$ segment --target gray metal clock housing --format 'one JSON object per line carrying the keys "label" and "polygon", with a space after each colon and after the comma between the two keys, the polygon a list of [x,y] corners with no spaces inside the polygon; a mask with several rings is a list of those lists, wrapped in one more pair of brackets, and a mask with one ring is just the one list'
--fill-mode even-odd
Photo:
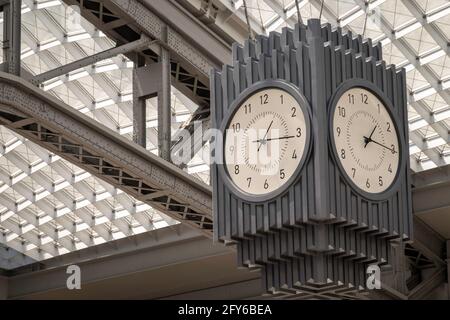
{"label": "gray metal clock housing", "polygon": [[[258,36],[256,41],[247,41],[243,47],[235,44],[233,48],[233,66],[224,66],[222,72],[213,72],[211,78],[213,114],[213,127],[223,129],[232,114],[232,109],[253,89],[266,86],[279,81],[288,83],[308,102],[301,105],[310,108],[311,122],[311,148],[292,180],[280,191],[263,198],[244,196],[231,185],[225,171],[213,163],[211,170],[214,193],[214,230],[215,240],[236,243],[238,251],[238,264],[251,267],[258,266],[262,267],[265,288],[269,291],[286,290],[328,290],[340,288],[344,285],[356,288],[365,284],[365,267],[370,263],[384,264],[389,262],[389,239],[407,239],[411,237],[411,211],[407,155],[408,132],[406,126],[406,84],[404,71],[397,72],[394,65],[387,67],[381,59],[381,44],[373,46],[370,40],[334,29],[313,19],[308,21],[308,25],[297,25],[294,30],[285,28],[281,34],[272,31],[269,37]],[[400,170],[394,184],[382,194],[368,195],[361,192],[347,178],[335,158],[332,139],[329,133],[329,117],[342,88],[354,85],[366,85],[387,102],[400,135],[401,151]]]}

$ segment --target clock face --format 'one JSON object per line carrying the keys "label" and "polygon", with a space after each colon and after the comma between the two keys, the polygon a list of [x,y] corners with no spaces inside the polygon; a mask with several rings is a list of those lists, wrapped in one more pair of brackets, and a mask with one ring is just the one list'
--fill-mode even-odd
{"label": "clock face", "polygon": [[399,167],[400,154],[398,135],[394,122],[383,102],[372,92],[362,87],[354,87],[341,94],[332,116],[332,135],[334,140],[337,156],[346,174],[355,185],[364,191],[370,193],[380,193],[388,189],[394,181]]}
{"label": "clock face", "polygon": [[309,134],[307,130],[304,113],[297,100],[286,91],[278,88],[266,88],[251,95],[238,106],[227,127],[225,135],[224,156],[227,173],[236,187],[245,193],[256,195],[265,195],[283,186],[295,172],[299,165],[305,151],[305,143]]}

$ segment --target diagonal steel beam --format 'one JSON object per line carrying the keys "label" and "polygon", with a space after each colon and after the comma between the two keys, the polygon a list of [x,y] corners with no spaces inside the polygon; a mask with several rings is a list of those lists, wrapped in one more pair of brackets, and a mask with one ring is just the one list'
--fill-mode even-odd
{"label": "diagonal steel beam", "polygon": [[[143,33],[151,39],[161,40],[163,26],[167,25],[167,43],[165,47],[171,54],[171,65],[172,85],[199,106],[192,118],[198,121],[209,121],[209,72],[212,67],[219,67],[231,57],[229,45],[217,36],[198,19],[184,9],[173,0],[160,2],[158,6],[151,2],[132,0],[85,1],[75,0],[63,0],[67,4],[80,6],[81,15],[117,42],[122,43],[133,41]],[[160,53],[160,45],[153,45],[149,49],[141,51],[148,63],[156,62]],[[192,133],[194,126],[194,121],[188,121],[181,127]],[[111,24],[118,21],[127,21],[127,24],[117,23],[117,26],[111,27]],[[192,45],[192,36],[196,37],[196,45]],[[196,29],[196,33],[190,32]]]}
{"label": "diagonal steel beam", "polygon": [[31,82],[37,85],[48,80],[67,74],[73,71],[93,64],[100,61],[116,56],[120,54],[124,54],[133,51],[138,51],[143,50],[158,41],[152,41],[145,36],[142,36],[141,39],[118,46],[81,59],[64,65],[40,74],[35,76],[31,80]]}
{"label": "diagonal steel beam", "polygon": [[[424,28],[430,35],[442,50],[450,57],[450,44],[448,41],[446,36],[436,29],[436,27],[429,22],[428,15],[420,10],[417,3],[413,0],[402,0],[403,5],[404,5]],[[440,9],[440,11],[448,10],[447,11],[450,15],[450,2],[443,5]]]}
{"label": "diagonal steel beam", "polygon": [[[413,65],[417,70],[430,84],[437,93],[450,105],[450,93],[444,90],[441,82],[437,79],[432,70],[426,65],[422,65],[410,48],[406,41],[399,36],[390,26],[386,19],[381,15],[378,20],[378,26],[385,35],[402,53],[411,65]],[[326,5],[323,5],[323,14],[326,19],[331,22],[339,25],[340,21]],[[436,165],[441,165],[446,164],[435,150],[430,150],[424,151]],[[360,0],[353,0],[363,12],[370,12],[375,8],[373,4]],[[321,2],[318,0],[310,0],[310,2],[316,9],[320,10],[321,6]],[[445,134],[442,137],[447,140],[449,138]],[[422,139],[416,139],[417,143]],[[440,129],[439,134],[443,132]],[[413,105],[413,107],[417,107],[417,105]],[[411,138],[415,138],[413,134]]]}
{"label": "diagonal steel beam", "polygon": [[[212,208],[211,191],[209,187],[193,178],[179,169],[103,126],[20,78],[0,72],[0,121],[3,125],[102,179],[173,218],[198,229],[208,237],[212,237]],[[159,195],[152,198],[152,194]]]}
{"label": "diagonal steel beam", "polygon": [[[400,37],[396,34],[395,30],[391,29],[389,23],[381,13],[378,20],[378,26],[380,29],[387,37],[400,51],[405,57],[416,69],[430,84],[443,99],[450,105],[450,93],[444,91],[440,82],[436,77],[433,72],[429,67],[425,65],[421,65],[416,56],[412,51],[406,41]],[[366,10],[366,3],[362,0],[354,0],[355,3],[360,6],[362,10]]]}
{"label": "diagonal steel beam", "polygon": [[[211,62],[212,66],[219,67],[223,64],[231,62],[231,58],[229,55],[231,45],[224,40],[203,23],[196,17],[188,12],[185,8],[176,1],[172,0],[161,1],[143,0],[141,2],[145,8],[161,19],[162,23],[166,23],[169,29],[168,38],[168,44],[174,52],[175,48],[175,41],[180,41],[179,37],[183,37],[187,44],[195,48],[197,54],[202,55]],[[124,4],[127,3],[126,6],[132,5],[133,1],[127,0],[111,0],[114,4],[123,9],[125,8]],[[196,58],[190,56],[187,58]],[[183,54],[180,49],[179,53]]]}
{"label": "diagonal steel beam", "polygon": [[[239,5],[234,5],[231,1],[227,0],[218,0],[225,9],[226,15],[225,22],[235,17],[237,22],[242,26],[245,31],[242,33],[243,39],[238,40],[243,40],[248,38],[248,29],[246,21],[246,18],[244,14],[240,9],[243,3],[242,1],[238,2]],[[250,14],[249,19],[251,28],[254,33],[259,34],[265,34],[266,31],[259,21],[254,17]]]}
{"label": "diagonal steel beam", "polygon": [[[161,30],[165,22],[152,12],[139,1],[135,0],[117,1],[117,4],[110,0],[106,1],[88,0],[63,0],[66,4],[79,6],[81,15],[98,29],[102,31],[111,39],[118,43],[122,44],[138,40],[143,33],[152,40],[161,40]],[[173,86],[199,105],[209,107],[209,84],[208,75],[209,69],[213,66],[210,61],[184,38],[170,28],[169,33],[170,41],[166,47],[171,53],[171,70]],[[138,53],[145,58],[147,63],[157,62],[160,51],[160,45],[153,45],[149,48]],[[134,59],[130,54],[129,58]]]}
{"label": "diagonal steel beam", "polygon": [[[430,84],[438,95],[439,94],[446,103],[450,105],[450,93],[443,88],[439,79],[437,79],[432,70],[426,65],[422,65],[410,48],[407,42],[396,34],[395,30],[392,30],[389,24],[381,13],[380,16],[377,20],[379,28],[386,36],[400,51],[405,57]],[[446,163],[439,154],[434,150],[425,150],[424,153],[437,165],[442,165]],[[362,0],[353,0],[363,11],[369,10],[367,8],[367,3]],[[415,135],[410,135],[412,141]],[[444,139],[448,139],[444,134]]]}
{"label": "diagonal steel beam", "polygon": [[[278,1],[274,0],[263,0],[274,12],[278,14],[279,18],[266,27],[269,31],[271,29],[271,25],[277,25],[279,20],[282,22],[286,22],[292,28],[298,21],[295,1],[292,2],[288,8],[283,8],[282,4]],[[309,2],[306,0],[299,0],[298,3],[299,11]]]}

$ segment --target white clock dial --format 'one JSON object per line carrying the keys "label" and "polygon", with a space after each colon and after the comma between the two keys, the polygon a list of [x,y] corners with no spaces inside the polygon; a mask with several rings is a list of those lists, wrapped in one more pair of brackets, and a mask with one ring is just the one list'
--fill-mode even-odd
{"label": "white clock dial", "polygon": [[354,87],[344,92],[339,99],[335,108],[332,120],[332,135],[334,140],[337,156],[346,174],[356,186],[368,193],[380,193],[388,189],[394,181],[399,165],[400,154],[398,135],[392,118],[386,107],[380,99],[370,91],[361,87]]}
{"label": "white clock dial", "polygon": [[254,195],[262,195],[267,194],[283,186],[295,172],[305,152],[305,142],[308,134],[304,114],[297,100],[285,90],[274,88],[267,88],[251,95],[238,106],[227,128],[225,136],[224,159],[228,174],[235,186],[242,191]]}

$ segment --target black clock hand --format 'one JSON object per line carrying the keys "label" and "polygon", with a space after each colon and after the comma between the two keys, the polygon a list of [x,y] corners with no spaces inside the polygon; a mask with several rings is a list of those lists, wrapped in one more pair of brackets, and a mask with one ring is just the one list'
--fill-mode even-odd
{"label": "black clock hand", "polygon": [[372,131],[368,138],[364,137],[365,143],[364,147],[365,149],[367,145],[371,140],[371,138],[377,126],[377,124]]}
{"label": "black clock hand", "polygon": [[284,136],[282,137],[278,137],[272,138],[262,139],[251,141],[254,142],[259,142],[263,140],[267,141],[276,140],[286,139],[295,138],[295,136]]}
{"label": "black clock hand", "polygon": [[397,151],[395,151],[395,150],[388,147],[370,138],[364,136],[364,138],[366,141],[373,142],[376,144],[377,144],[387,149],[393,153],[397,153]]}
{"label": "black clock hand", "polygon": [[257,149],[257,151],[259,151],[261,146],[262,146],[264,140],[265,141],[267,140],[265,139],[270,129],[272,124],[273,124],[273,120],[272,120],[263,138],[263,139],[260,140],[260,143]]}

